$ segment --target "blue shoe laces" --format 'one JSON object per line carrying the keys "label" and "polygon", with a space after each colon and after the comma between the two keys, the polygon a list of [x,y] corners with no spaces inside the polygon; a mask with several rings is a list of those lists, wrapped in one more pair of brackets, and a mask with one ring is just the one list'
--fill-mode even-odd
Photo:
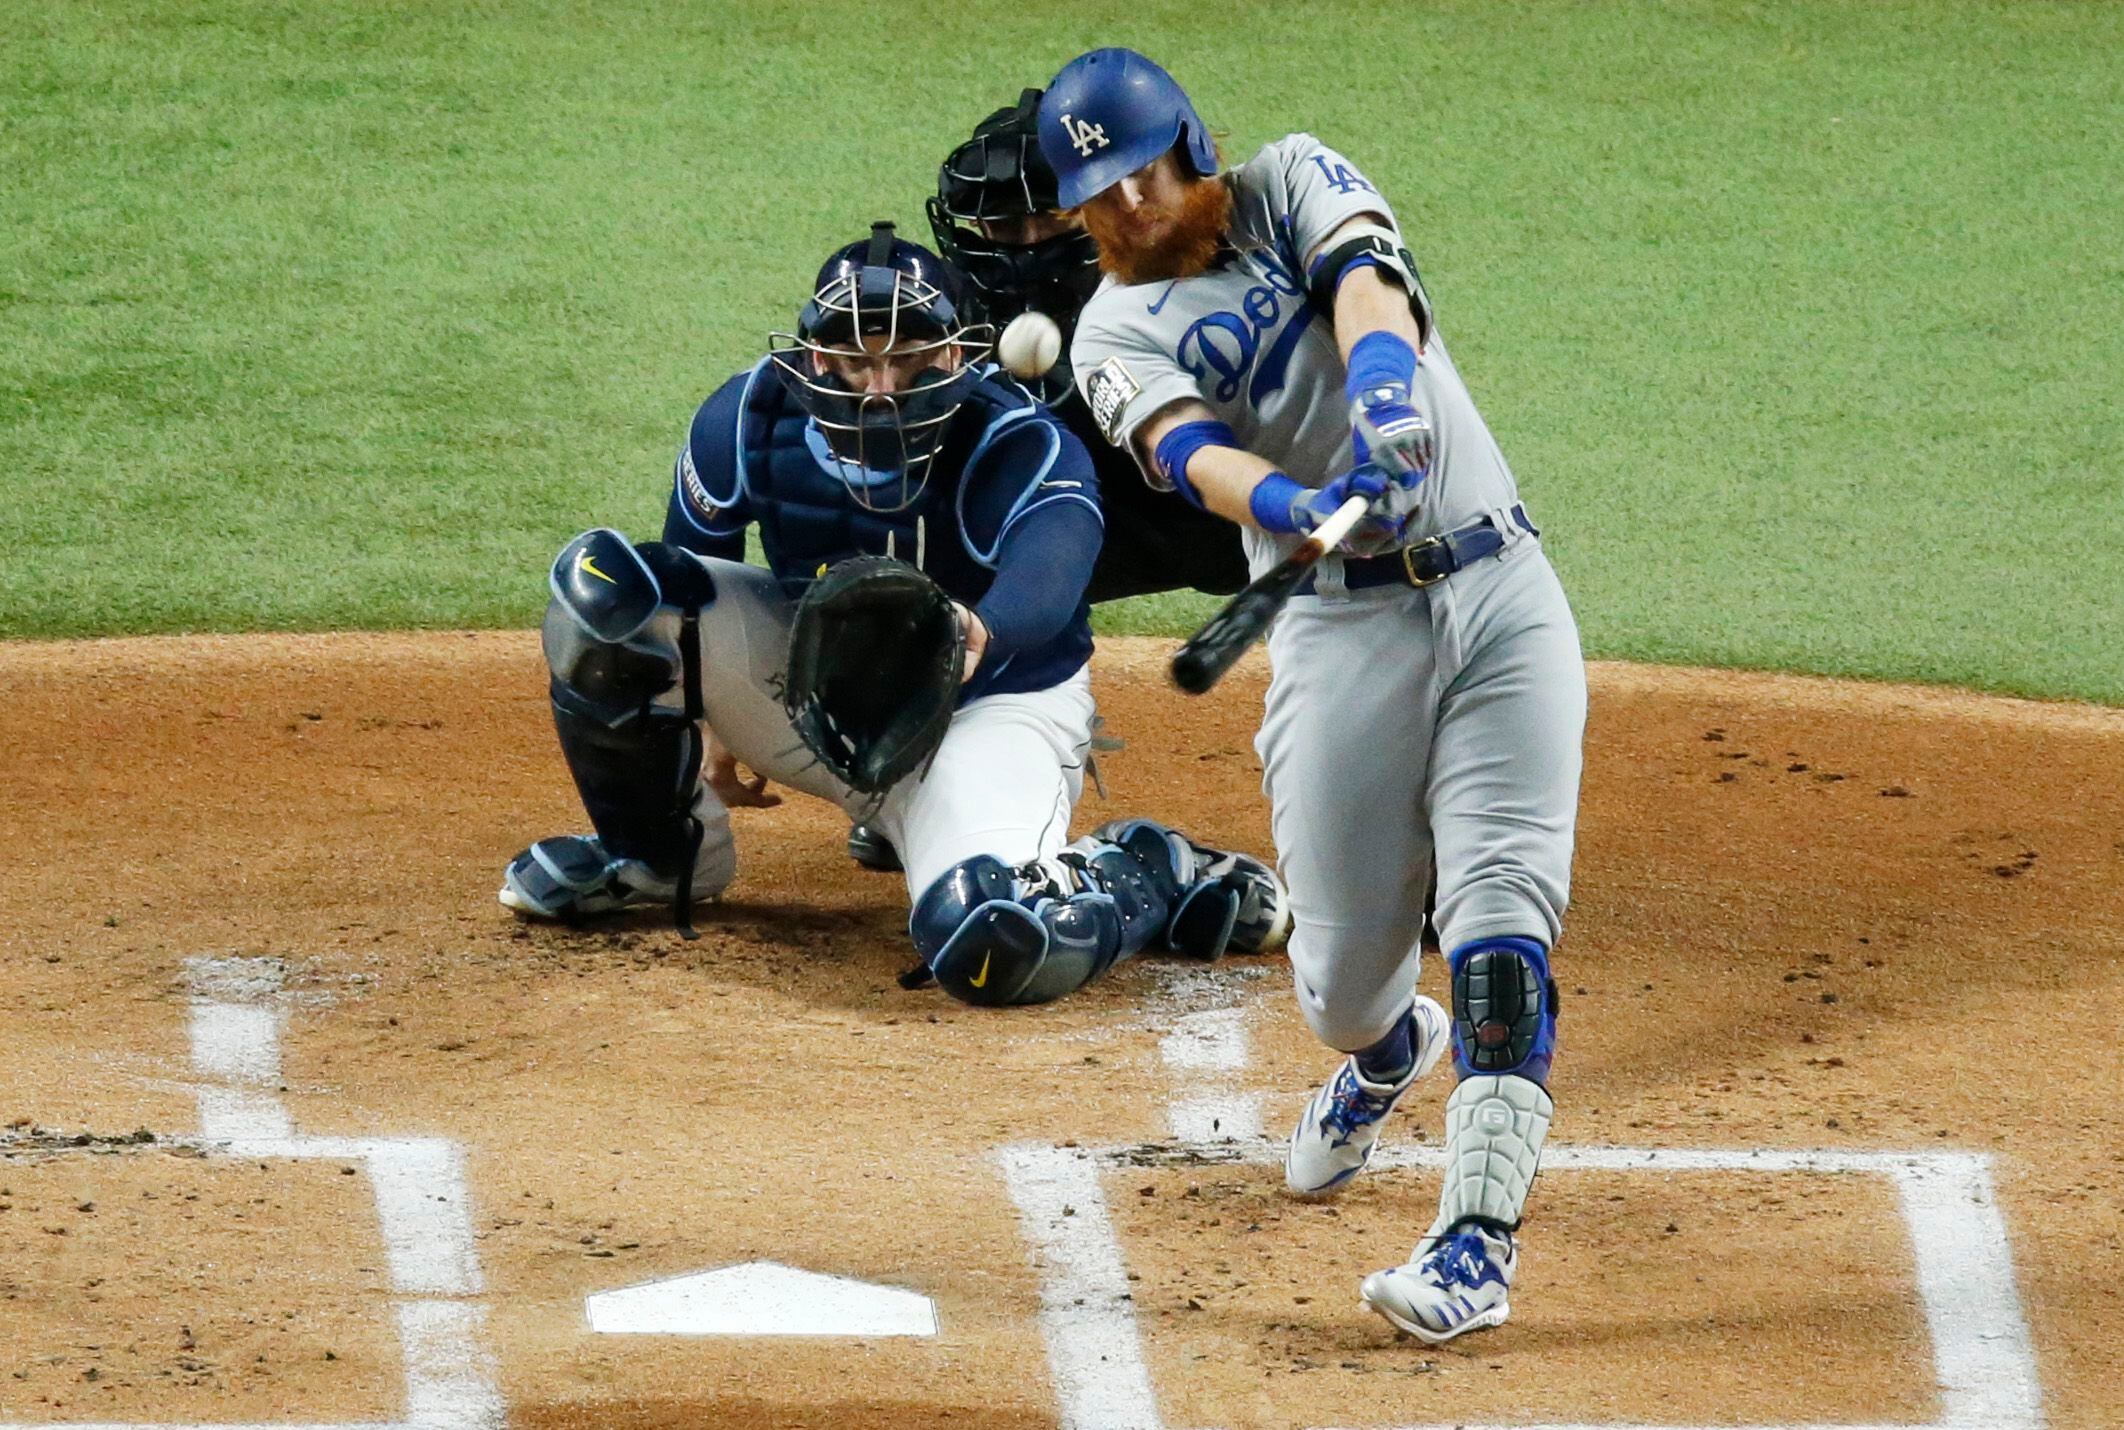
{"label": "blue shoe laces", "polygon": [[1393,1106],[1393,1095],[1376,1096],[1365,1091],[1353,1074],[1350,1062],[1345,1062],[1338,1075],[1330,1097],[1329,1107],[1320,1125],[1339,1134],[1338,1141],[1345,1140],[1355,1131],[1379,1120]]}
{"label": "blue shoe laces", "polygon": [[1423,1272],[1443,1286],[1457,1285],[1473,1289],[1488,1283],[1505,1284],[1504,1274],[1491,1259],[1485,1242],[1479,1233],[1469,1231],[1443,1237],[1421,1263]]}

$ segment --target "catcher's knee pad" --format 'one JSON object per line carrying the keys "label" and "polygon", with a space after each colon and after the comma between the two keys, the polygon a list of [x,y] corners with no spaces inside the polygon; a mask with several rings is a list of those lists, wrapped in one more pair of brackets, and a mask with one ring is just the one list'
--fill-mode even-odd
{"label": "catcher's knee pad", "polygon": [[1147,909],[1141,890],[1129,887],[1124,876],[1133,870],[1107,870],[1108,888],[1096,877],[1084,878],[1081,864],[1065,864],[1060,872],[1038,863],[1014,869],[993,856],[979,855],[951,867],[922,892],[910,915],[910,935],[934,978],[954,998],[983,1007],[1040,1003],[1058,998],[1093,980],[1119,959],[1141,947],[1164,916],[1163,904]]}
{"label": "catcher's knee pad", "polygon": [[1084,843],[1107,842],[1136,856],[1170,902],[1170,912],[1160,935],[1168,950],[1205,958],[1217,958],[1229,948],[1244,953],[1266,952],[1283,944],[1290,925],[1289,898],[1271,867],[1245,854],[1200,846],[1172,828],[1148,819],[1130,819],[1102,825]]}
{"label": "catcher's knee pad", "polygon": [[641,861],[662,878],[675,877],[692,859],[694,831],[688,813],[703,754],[699,731],[685,710],[657,702],[680,686],[687,661],[681,643],[688,635],[674,601],[696,607],[713,596],[704,570],[656,542],[632,547],[616,532],[598,528],[564,546],[551,571],[553,596],[542,629],[557,734],[572,776],[603,846],[615,858]]}
{"label": "catcher's knee pad", "polygon": [[1510,1075],[1545,1086],[1556,1046],[1556,992],[1544,946],[1531,938],[1506,937],[1478,940],[1455,949],[1450,957],[1456,1073],[1462,1078]]}

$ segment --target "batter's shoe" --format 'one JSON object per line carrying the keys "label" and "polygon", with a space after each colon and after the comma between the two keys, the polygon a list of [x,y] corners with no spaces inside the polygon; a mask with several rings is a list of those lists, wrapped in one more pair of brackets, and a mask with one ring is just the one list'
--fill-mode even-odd
{"label": "batter's shoe", "polygon": [[1292,919],[1288,893],[1270,865],[1244,853],[1215,849],[1196,843],[1171,828],[1147,819],[1116,821],[1094,830],[1090,838],[1121,846],[1154,869],[1169,873],[1178,889],[1172,912],[1165,926],[1163,942],[1172,951],[1212,960],[1228,951],[1246,954],[1274,952],[1287,942]]}
{"label": "batter's shoe", "polygon": [[847,850],[850,858],[859,865],[873,871],[891,873],[902,872],[903,864],[892,842],[881,832],[869,824],[859,823],[851,827],[847,842]]}
{"label": "batter's shoe", "polygon": [[514,858],[507,867],[498,901],[523,916],[564,921],[635,907],[671,907],[676,893],[673,881],[659,879],[641,860],[613,859],[596,836],[563,836],[541,840]]}
{"label": "batter's shoe", "polygon": [[1494,1232],[1475,1223],[1463,1222],[1439,1236],[1420,1242],[1408,1264],[1367,1275],[1360,1289],[1362,1304],[1404,1331],[1432,1344],[1442,1343],[1466,1332],[1501,1325],[1509,1317],[1508,1290],[1516,1268],[1516,1241],[1510,1232]]}
{"label": "batter's shoe", "polygon": [[1364,1169],[1373,1154],[1384,1118],[1402,1094],[1436,1065],[1450,1042],[1450,1024],[1444,1009],[1433,999],[1418,996],[1411,1009],[1413,1062],[1407,1075],[1394,1084],[1373,1083],[1359,1072],[1356,1057],[1347,1057],[1335,1075],[1312,1097],[1291,1135],[1286,1158],[1286,1184],[1294,1194],[1311,1197],[1330,1194]]}

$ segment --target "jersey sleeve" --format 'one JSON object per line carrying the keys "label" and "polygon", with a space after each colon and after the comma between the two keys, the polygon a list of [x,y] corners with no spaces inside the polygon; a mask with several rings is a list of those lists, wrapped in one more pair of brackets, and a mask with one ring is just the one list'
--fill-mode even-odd
{"label": "jersey sleeve", "polygon": [[1044,502],[1022,513],[1006,531],[999,550],[995,580],[975,609],[990,633],[990,660],[1010,657],[1054,640],[1084,607],[1086,590],[1102,543],[1103,529],[1097,509],[1073,502]]}
{"label": "jersey sleeve", "polygon": [[1307,133],[1291,135],[1264,150],[1257,162],[1266,161],[1266,178],[1273,218],[1286,233],[1298,262],[1303,263],[1341,227],[1361,215],[1377,214],[1398,231],[1394,215],[1374,185],[1350,161]]}
{"label": "jersey sleeve", "polygon": [[1161,410],[1177,402],[1201,398],[1197,382],[1157,338],[1148,306],[1138,289],[1111,289],[1095,297],[1080,319],[1071,347],[1071,362],[1078,390],[1097,428],[1109,443],[1132,454],[1153,485],[1165,488],[1163,478],[1144,462],[1132,439],[1145,422]]}
{"label": "jersey sleeve", "polygon": [[751,519],[738,453],[738,437],[745,393],[755,372],[739,373],[710,396],[697,410],[674,463],[672,495],[667,510],[664,540],[704,555],[728,557],[733,548],[742,559],[744,530]]}
{"label": "jersey sleeve", "polygon": [[969,459],[957,498],[960,534],[968,552],[985,567],[996,568],[1006,541],[1017,527],[1034,514],[1050,508],[1073,507],[1085,509],[1094,521],[1103,525],[1098,476],[1083,442],[1050,414],[1028,402],[1026,406],[999,413]]}

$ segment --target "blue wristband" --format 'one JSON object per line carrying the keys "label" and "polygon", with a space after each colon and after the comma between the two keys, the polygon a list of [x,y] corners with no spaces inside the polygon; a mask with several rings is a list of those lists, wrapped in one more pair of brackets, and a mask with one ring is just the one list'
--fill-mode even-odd
{"label": "blue wristband", "polygon": [[1196,509],[1206,509],[1203,501],[1187,475],[1187,463],[1202,448],[1210,446],[1239,447],[1238,438],[1227,424],[1212,420],[1198,420],[1179,424],[1168,431],[1158,442],[1154,454],[1156,462],[1175,490]]}
{"label": "blue wristband", "polygon": [[1310,489],[1277,469],[1263,477],[1250,494],[1249,509],[1256,525],[1266,532],[1282,535],[1301,534],[1292,516],[1292,506],[1304,498]]}
{"label": "blue wristband", "polygon": [[1414,349],[1400,336],[1382,329],[1367,333],[1352,346],[1349,358],[1345,389],[1348,400],[1357,402],[1368,392],[1387,386],[1399,386],[1405,389],[1411,384],[1418,364],[1418,357]]}

